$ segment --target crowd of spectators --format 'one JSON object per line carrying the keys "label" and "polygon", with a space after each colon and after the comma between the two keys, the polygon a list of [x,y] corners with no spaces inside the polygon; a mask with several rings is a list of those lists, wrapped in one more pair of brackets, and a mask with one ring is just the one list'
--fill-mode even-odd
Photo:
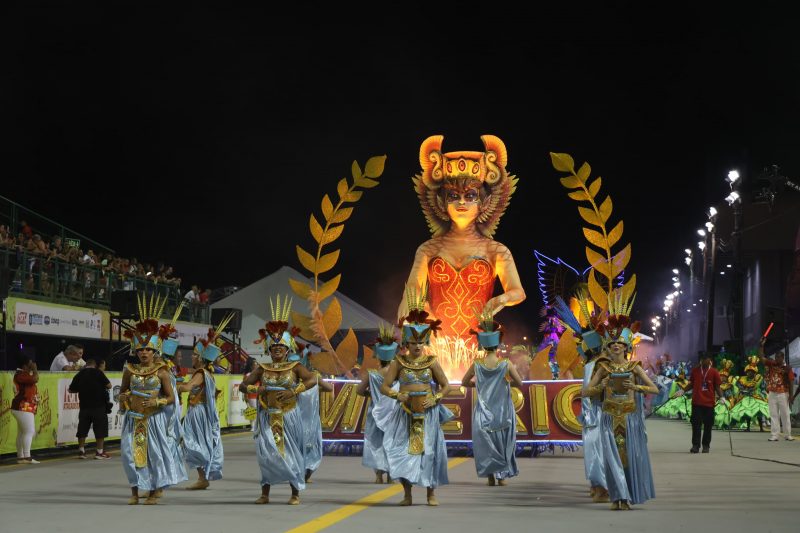
{"label": "crowd of spectators", "polygon": [[[88,247],[84,249],[65,244],[60,236],[46,237],[34,232],[33,228],[22,220],[16,236],[7,225],[0,225],[0,255],[0,265],[9,267],[12,272],[12,290],[77,300],[108,300],[111,290],[142,290],[149,283],[166,288],[176,301],[181,299],[181,278],[174,275],[173,267],[160,262],[156,264],[141,262],[136,258],[123,258],[106,251],[96,251]],[[209,290],[202,292],[193,286],[192,303],[201,304],[208,300]]]}

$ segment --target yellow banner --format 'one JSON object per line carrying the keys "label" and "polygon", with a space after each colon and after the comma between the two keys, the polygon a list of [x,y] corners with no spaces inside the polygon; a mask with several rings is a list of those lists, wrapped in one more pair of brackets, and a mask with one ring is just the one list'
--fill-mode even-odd
{"label": "yellow banner", "polygon": [[[38,450],[66,446],[77,443],[77,438],[72,434],[67,438],[63,433],[59,441],[59,415],[70,410],[74,401],[73,395],[59,394],[59,381],[64,380],[70,381],[75,373],[67,372],[41,372],[37,386],[40,402],[35,416],[36,432],[31,449]],[[0,372],[0,454],[16,453],[17,424],[11,412],[11,403],[16,393],[16,388],[13,382],[14,372]],[[238,425],[247,425],[247,420],[243,418],[244,412],[248,406],[241,395],[233,389],[242,379],[242,375],[215,375],[216,387],[221,392],[217,398],[217,408],[220,418],[220,427],[229,427],[229,417],[241,422]],[[122,372],[106,372],[107,377],[113,382],[122,377]],[[183,394],[183,410],[185,415],[188,394]],[[116,407],[109,417],[112,419],[117,416],[116,398],[112,398]],[[108,440],[115,440],[120,437],[111,435]],[[90,430],[88,441],[91,443],[93,435]],[[109,429],[115,424],[110,422]]]}

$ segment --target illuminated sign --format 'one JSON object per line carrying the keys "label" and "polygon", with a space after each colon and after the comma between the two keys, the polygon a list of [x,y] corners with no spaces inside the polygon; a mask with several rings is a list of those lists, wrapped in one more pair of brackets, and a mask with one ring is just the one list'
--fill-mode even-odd
{"label": "illuminated sign", "polygon": [[[517,440],[546,442],[559,441],[573,442],[581,438],[581,427],[578,417],[580,410],[580,392],[582,385],[581,380],[559,380],[555,381],[525,381],[522,389],[512,388],[512,398],[517,415]],[[333,392],[320,392],[320,414],[322,423],[323,439],[328,440],[357,441],[363,438],[369,399],[356,395],[357,381],[343,380],[327,380],[335,387]],[[454,413],[455,418],[443,425],[446,440],[453,442],[468,441],[471,437],[472,410],[476,397],[473,389],[454,384],[454,389],[441,402]]]}

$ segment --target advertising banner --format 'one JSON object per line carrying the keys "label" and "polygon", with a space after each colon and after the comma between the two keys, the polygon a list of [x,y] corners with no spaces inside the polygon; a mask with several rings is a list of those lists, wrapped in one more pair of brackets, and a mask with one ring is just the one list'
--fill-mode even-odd
{"label": "advertising banner", "polygon": [[[581,428],[577,418],[579,411],[581,382],[577,380],[523,382],[523,389],[512,389],[513,399],[517,412],[518,442],[544,443],[553,442],[580,443]],[[78,396],[68,393],[68,387],[75,373],[69,372],[42,372],[37,386],[40,403],[35,417],[37,432],[31,449],[38,450],[76,443]],[[354,394],[358,381],[330,380],[335,391],[320,393],[320,413],[324,440],[362,440],[368,399]],[[217,405],[221,427],[247,426],[251,423],[246,417],[246,410],[255,403],[237,390],[242,375],[215,375],[216,386],[221,392],[217,398]],[[474,389],[458,386],[443,402],[457,417],[443,426],[447,441],[471,441],[471,423],[474,400]],[[14,453],[17,429],[10,407],[15,391],[12,372],[0,372],[0,453]],[[109,417],[110,440],[114,440],[120,437],[123,417],[119,415],[117,402],[122,376],[122,372],[106,372],[107,376],[112,383],[112,400],[114,406]],[[188,395],[183,393],[182,398],[184,414]]]}
{"label": "advertising banner", "polygon": [[[73,394],[67,391],[72,380],[72,374],[67,378],[58,379],[58,422],[56,438],[56,445],[77,443],[77,433],[79,409],[79,398],[77,393]],[[118,396],[121,385],[121,377],[115,377],[107,376],[113,387],[109,391],[113,405],[112,412],[108,415],[109,431],[108,438],[120,437],[122,426],[122,418],[119,414]],[[91,428],[86,441],[93,442],[95,437]]]}
{"label": "advertising banner", "polygon": [[7,302],[7,329],[22,333],[31,333],[60,336],[65,337],[102,338],[107,330],[108,315],[107,311],[61,305],[22,299],[9,298]]}

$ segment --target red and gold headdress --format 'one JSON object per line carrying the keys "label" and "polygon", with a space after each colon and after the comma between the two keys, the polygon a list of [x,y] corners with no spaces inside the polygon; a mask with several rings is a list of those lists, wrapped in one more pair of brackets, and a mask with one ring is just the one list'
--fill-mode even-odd
{"label": "red and gold headdress", "polygon": [[271,299],[269,301],[272,319],[266,323],[265,328],[259,330],[260,339],[253,341],[257,344],[263,343],[267,353],[272,345],[282,345],[286,347],[289,353],[296,353],[297,347],[294,337],[299,334],[299,328],[289,328],[288,318],[291,311],[292,299],[287,295],[282,303],[280,295],[278,295],[274,305]]}
{"label": "red and gold headdress", "polygon": [[158,319],[161,315],[167,302],[167,297],[162,298],[158,294],[148,299],[147,295],[142,296],[137,293],[137,300],[139,320],[131,329],[127,329],[122,335],[129,340],[133,351],[148,348],[158,352],[161,352],[162,342],[168,337],[171,332],[169,328],[164,328],[159,326]]}
{"label": "red and gold headdress", "polygon": [[415,341],[413,342],[429,344],[431,334],[437,332],[440,328],[441,320],[433,320],[429,318],[429,313],[424,310],[425,304],[427,300],[427,293],[426,288],[419,292],[413,287],[407,287],[406,292],[407,306],[409,310],[408,314],[399,325],[402,330],[402,342]]}
{"label": "red and gold headdress", "polygon": [[599,322],[595,324],[595,330],[602,338],[603,342],[603,346],[617,342],[621,342],[627,344],[629,348],[633,345],[633,336],[640,330],[640,322],[631,320],[630,315],[635,298],[635,294],[628,298],[623,295],[622,291],[615,291],[613,299],[609,299],[609,305],[608,309],[609,315],[605,322]]}
{"label": "red and gold headdress", "polygon": [[419,156],[422,172],[413,178],[414,185],[424,213],[433,236],[441,235],[449,229],[450,219],[444,197],[438,192],[442,186],[462,187],[466,185],[483,187],[486,193],[481,202],[477,225],[480,232],[487,237],[492,237],[516,187],[517,178],[508,174],[506,168],[508,158],[505,145],[499,138],[492,135],[481,136],[485,148],[485,152],[465,151],[442,153],[443,135],[430,136],[422,143]]}

